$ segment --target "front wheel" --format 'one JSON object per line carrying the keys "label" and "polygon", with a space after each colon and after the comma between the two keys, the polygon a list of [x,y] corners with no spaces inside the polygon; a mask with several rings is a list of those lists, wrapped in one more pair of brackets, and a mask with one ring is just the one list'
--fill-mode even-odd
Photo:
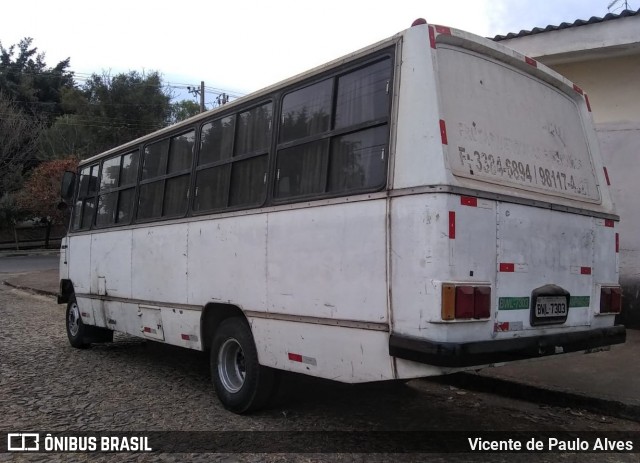
{"label": "front wheel", "polygon": [[79,348],[86,348],[91,344],[87,340],[87,326],[82,321],[80,310],[76,301],[75,298],[69,301],[67,305],[66,318],[66,328],[69,341],[72,347]]}
{"label": "front wheel", "polygon": [[79,348],[84,348],[88,347],[93,343],[104,343],[113,341],[113,331],[109,329],[90,325],[85,325],[82,320],[80,310],[76,300],[73,298],[67,303],[66,320],[66,329],[69,341],[72,347]]}
{"label": "front wheel", "polygon": [[223,320],[215,332],[211,344],[210,366],[213,383],[219,399],[226,409],[236,413],[246,413],[257,410],[265,405],[270,397],[275,385],[275,373],[272,369],[262,366],[258,362],[257,350],[248,324],[244,319],[236,317]]}

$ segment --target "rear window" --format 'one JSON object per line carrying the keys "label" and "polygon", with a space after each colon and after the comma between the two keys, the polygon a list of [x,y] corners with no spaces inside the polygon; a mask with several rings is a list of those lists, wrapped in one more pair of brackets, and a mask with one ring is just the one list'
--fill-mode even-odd
{"label": "rear window", "polygon": [[601,200],[579,108],[575,101],[558,89],[523,72],[491,58],[459,48],[446,45],[438,45],[438,63],[444,118],[447,124],[449,165],[454,175],[546,194],[594,202]]}

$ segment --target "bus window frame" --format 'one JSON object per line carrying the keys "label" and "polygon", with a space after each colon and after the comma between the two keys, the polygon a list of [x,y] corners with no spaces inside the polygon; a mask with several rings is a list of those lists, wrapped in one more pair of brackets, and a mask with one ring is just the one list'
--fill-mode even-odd
{"label": "bus window frame", "polygon": [[[395,60],[397,44],[393,44],[362,57],[274,90],[267,94],[228,109],[224,109],[204,119],[169,132],[158,138],[148,139],[136,145],[93,161],[78,168],[78,186],[74,201],[74,207],[79,194],[80,173],[85,167],[98,166],[97,188],[93,198],[95,204],[90,226],[71,230],[72,220],[69,229],[73,233],[95,230],[105,231],[115,227],[153,224],[165,221],[259,209],[267,207],[344,197],[382,191],[388,186],[392,137],[392,121],[397,64]],[[331,143],[334,138],[386,125],[386,136],[383,181],[378,185],[361,188],[354,188],[338,191],[277,198],[276,193],[278,151],[318,140],[328,140],[329,146],[323,168],[325,191],[328,184],[329,168],[328,164],[331,156]],[[367,121],[351,126],[334,129],[337,103],[338,78],[387,59],[390,63],[388,102],[388,109],[385,117]],[[283,99],[289,94],[327,79],[333,79],[329,130],[302,138],[279,143]],[[97,210],[103,162],[118,156],[122,156],[138,150],[138,166],[132,217],[128,222],[118,222],[100,226],[96,225]],[[142,174],[145,149],[150,145],[182,135],[194,131],[194,149],[190,168],[168,174],[168,157],[164,175],[142,180]],[[178,177],[189,174],[188,200],[185,214],[153,217],[142,219],[138,217],[141,186],[162,181],[162,208],[164,208],[167,179]],[[261,202],[229,206],[233,163],[260,157],[267,156],[267,180]],[[252,151],[234,157],[238,133],[237,122],[240,114],[270,103],[272,112],[271,117],[270,139],[265,149]],[[234,130],[232,152],[229,159],[198,165],[201,152],[202,129],[205,125],[230,116],[234,117]],[[226,207],[195,211],[194,205],[198,172],[229,164]],[[125,189],[118,187],[103,191],[107,194]]]}
{"label": "bus window frame", "polygon": [[[254,101],[225,112],[217,113],[215,117],[207,118],[198,125],[198,141],[191,198],[190,211],[192,216],[199,216],[262,208],[269,204],[269,186],[271,175],[271,160],[273,156],[273,141],[276,128],[276,99],[272,93],[267,97]],[[259,203],[229,206],[232,185],[231,182],[233,163],[260,157],[267,156],[267,181],[262,199]],[[238,132],[238,119],[239,115],[270,103],[272,107],[271,119],[270,138],[265,150],[255,150],[235,156]],[[234,131],[230,157],[222,160],[210,162],[205,164],[199,165],[201,150],[202,129],[206,125],[230,116],[234,116]],[[203,210],[195,210],[192,205],[196,198],[196,184],[198,172],[204,171],[225,165],[230,166],[227,176],[226,206],[222,207]]]}
{"label": "bus window frame", "polygon": [[[351,62],[347,65],[338,67],[300,82],[281,91],[278,96],[279,106],[278,130],[274,137],[276,144],[274,148],[273,171],[271,177],[271,189],[270,204],[281,205],[324,199],[329,199],[359,194],[374,193],[385,189],[388,183],[389,163],[391,140],[391,125],[393,110],[393,101],[395,74],[395,46]],[[387,124],[387,139],[385,145],[385,159],[383,181],[380,185],[368,187],[347,189],[335,192],[326,191],[328,187],[329,165],[332,140],[345,135],[379,127]],[[335,129],[335,124],[338,83],[339,78],[387,59],[390,60],[390,70],[388,86],[388,108],[386,117],[363,122],[355,125]],[[328,79],[332,79],[332,102],[329,129],[320,133],[279,143],[281,113],[283,100],[287,95]],[[317,193],[279,198],[275,194],[278,181],[277,177],[278,155],[280,151],[313,142],[328,139],[329,146],[323,165],[323,180],[326,190],[322,193]]]}
{"label": "bus window frame", "polygon": [[[104,229],[129,225],[134,223],[137,206],[137,196],[139,184],[139,179],[141,164],[141,144],[136,147],[124,150],[100,160],[99,165],[99,175],[97,181],[98,187],[96,193],[96,208],[94,213],[94,217],[91,228],[96,229]],[[133,189],[134,198],[131,212],[131,216],[127,222],[115,222],[103,225],[97,225],[98,204],[101,194],[106,195],[114,193],[118,193],[116,204],[116,215],[120,204],[120,191]],[[103,168],[104,162],[108,161],[115,158],[120,158],[118,178],[118,183],[120,183],[120,179],[122,172],[122,163],[125,156],[137,152],[138,157],[135,183],[123,186],[119,185],[116,187],[109,188],[102,190],[100,187],[102,180]]]}
{"label": "bus window frame", "polygon": [[[199,131],[195,124],[167,134],[163,137],[148,141],[140,145],[140,152],[138,174],[138,179],[136,183],[136,192],[133,218],[131,223],[140,224],[144,224],[184,218],[188,217],[190,213],[190,205],[192,194],[192,186],[194,167],[194,161],[196,157],[196,149],[199,139]],[[185,175],[189,175],[189,181],[187,191],[187,206],[183,214],[163,215],[164,211],[166,195],[166,180],[180,177]],[[191,160],[191,164],[189,168],[178,171],[167,173],[169,166],[169,157],[171,150],[171,139],[179,137],[190,132],[194,132],[194,146]],[[142,174],[144,158],[144,152],[148,146],[165,141],[169,139],[169,145],[166,162],[164,169],[164,174],[142,180]],[[138,218],[141,186],[162,181],[162,192],[161,215],[156,217],[144,218]]]}

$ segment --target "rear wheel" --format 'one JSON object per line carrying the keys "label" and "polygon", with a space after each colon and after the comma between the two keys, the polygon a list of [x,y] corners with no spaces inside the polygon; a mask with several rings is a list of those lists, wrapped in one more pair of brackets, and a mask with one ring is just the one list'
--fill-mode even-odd
{"label": "rear wheel", "polygon": [[265,405],[271,396],[275,383],[275,373],[272,369],[262,366],[258,362],[257,350],[248,324],[244,319],[234,317],[222,321],[216,330],[211,343],[210,363],[212,379],[218,397],[225,408],[236,413],[246,413],[257,410]]}

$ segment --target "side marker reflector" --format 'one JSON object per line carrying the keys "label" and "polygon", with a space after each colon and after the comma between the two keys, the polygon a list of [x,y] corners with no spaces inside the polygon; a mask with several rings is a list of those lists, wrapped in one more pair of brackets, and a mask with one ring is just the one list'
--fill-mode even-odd
{"label": "side marker reflector", "polygon": [[499,267],[499,271],[502,272],[514,272],[515,270],[515,265],[512,263],[500,263]]}
{"label": "side marker reflector", "polygon": [[455,239],[456,235],[456,224],[455,211],[449,211],[449,239]]}
{"label": "side marker reflector", "polygon": [[440,130],[442,142],[443,145],[448,145],[448,141],[446,128],[446,124],[444,120],[440,120]]}
{"label": "side marker reflector", "polygon": [[475,197],[465,196],[461,196],[461,205],[463,205],[473,207],[477,207],[477,198]]}

